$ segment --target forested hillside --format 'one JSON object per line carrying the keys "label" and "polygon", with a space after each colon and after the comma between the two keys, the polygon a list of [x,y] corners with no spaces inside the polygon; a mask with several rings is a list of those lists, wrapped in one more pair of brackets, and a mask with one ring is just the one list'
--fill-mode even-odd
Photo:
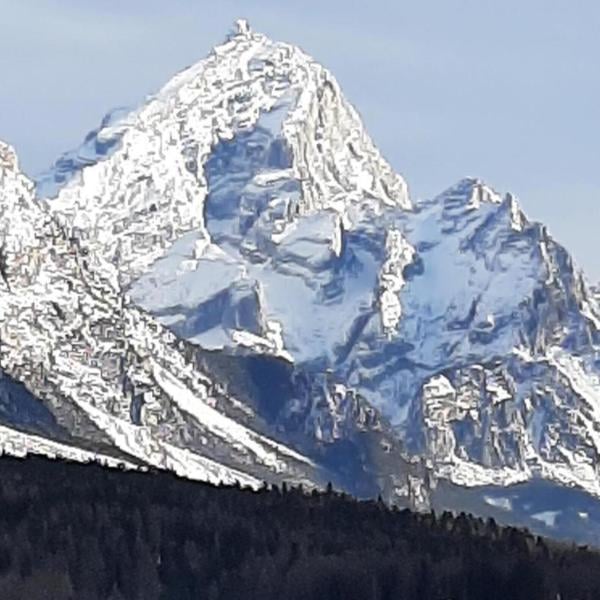
{"label": "forested hillside", "polygon": [[0,599],[5,600],[190,600],[195,599],[292,600],[516,600],[557,599],[595,600],[600,597],[600,554],[590,550],[551,543],[514,528],[505,528],[464,515],[420,514],[386,508],[381,502],[359,502],[331,491],[307,494],[297,489],[247,490],[190,482],[162,472],[130,472],[32,457],[26,459],[0,458]]}

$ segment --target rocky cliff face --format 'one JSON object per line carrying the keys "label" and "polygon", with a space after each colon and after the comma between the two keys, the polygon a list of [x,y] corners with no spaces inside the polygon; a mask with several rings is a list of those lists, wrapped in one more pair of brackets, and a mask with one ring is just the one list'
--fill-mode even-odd
{"label": "rocky cliff face", "polygon": [[[388,450],[397,454],[397,462],[388,474],[374,470],[366,452],[386,438],[376,412],[325,377],[315,381],[280,364],[281,360],[269,356],[259,364],[203,351],[177,337],[130,302],[122,286],[116,266],[99,255],[94,256],[47,202],[34,199],[34,185],[20,172],[13,149],[1,143],[0,203],[3,215],[0,305],[0,365],[2,370],[0,447],[10,453],[38,452],[83,460],[98,457],[112,465],[122,461],[132,467],[150,465],[171,469],[182,476],[256,486],[262,481],[290,480],[312,486],[330,482],[368,496],[383,490],[408,503],[408,487],[396,493],[391,476],[406,483],[407,469],[391,437]],[[339,470],[335,468],[340,423],[344,425],[345,465]],[[273,378],[277,377],[288,395],[274,398]],[[293,441],[299,452],[278,440]],[[315,441],[324,441],[324,447],[315,447]]]}
{"label": "rocky cliff face", "polygon": [[68,153],[38,179],[37,200],[8,148],[3,150],[2,365],[7,376],[26,385],[31,403],[42,402],[69,443],[175,469],[186,476],[240,478],[255,484],[261,478],[283,478],[317,484],[329,479],[361,496],[384,492],[388,498],[425,506],[440,481],[462,489],[546,480],[550,485],[575,486],[591,498],[599,496],[600,369],[597,362],[599,305],[567,253],[540,224],[529,222],[512,195],[502,196],[478,179],[463,179],[433,200],[413,204],[405,182],[380,155],[331,74],[298,49],[253,32],[244,24],[206,59],[182,72],[137,110],[112,112],[78,150]]}
{"label": "rocky cliff face", "polygon": [[[219,385],[197,367],[193,352],[157,323],[124,300],[114,266],[90,255],[41,203],[34,201],[33,186],[18,170],[14,153],[2,144],[1,198],[4,223],[2,242],[3,255],[0,339],[0,359],[5,376],[23,383],[51,424],[39,431],[40,423],[29,418],[30,407],[19,402],[11,426],[24,433],[43,433],[49,440],[102,453],[137,464],[148,464],[172,469],[181,475],[215,481],[238,481],[256,486],[260,480],[252,475],[285,474],[302,479],[316,478],[313,462],[226,415],[235,405],[235,399],[224,394]],[[38,440],[19,437],[27,449],[35,451]],[[7,441],[11,443],[13,433],[7,432]]]}

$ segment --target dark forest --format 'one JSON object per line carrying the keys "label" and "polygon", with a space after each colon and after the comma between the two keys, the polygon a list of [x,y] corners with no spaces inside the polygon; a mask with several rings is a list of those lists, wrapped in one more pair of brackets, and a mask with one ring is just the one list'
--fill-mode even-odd
{"label": "dark forest", "polygon": [[526,600],[597,600],[600,596],[600,552],[551,542],[514,528],[507,528],[463,514],[418,514],[385,506],[381,501],[360,502],[331,490],[307,493],[284,485],[255,492],[234,487],[218,487],[183,480],[164,472],[127,472],[94,464],[82,465],[36,457],[0,459],[0,599],[5,600],[259,600]]}

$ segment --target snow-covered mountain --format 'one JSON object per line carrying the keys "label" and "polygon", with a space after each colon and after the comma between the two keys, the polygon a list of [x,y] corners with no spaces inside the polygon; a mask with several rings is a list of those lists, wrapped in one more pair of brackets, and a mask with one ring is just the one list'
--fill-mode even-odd
{"label": "snow-covered mountain", "polygon": [[[19,172],[15,156],[5,144],[0,148],[0,178],[3,221],[2,242],[2,289],[0,293],[0,357],[4,376],[14,388],[21,381],[26,390],[7,389],[2,405],[12,404],[10,425],[18,430],[41,435],[70,447],[94,448],[114,457],[169,468],[184,476],[258,484],[258,480],[234,467],[251,463],[255,469],[300,475],[314,468],[310,460],[230,418],[225,407],[216,408],[221,402],[233,405],[235,399],[222,395],[221,388],[195,366],[190,352],[169,333],[124,300],[117,285],[115,268],[98,260],[90,270],[86,253],[33,195],[33,185]],[[13,432],[6,432],[4,447],[12,443]],[[39,417],[32,420],[30,404],[36,407]],[[35,449],[39,437],[32,438]]]}
{"label": "snow-covered mountain", "polygon": [[[21,172],[12,148],[0,142],[0,209],[3,215],[0,242],[0,450],[14,454],[35,452],[85,461],[96,457],[109,464],[149,465],[170,469],[183,476],[214,482],[238,482],[256,487],[263,481],[291,480],[313,486],[332,481],[359,494],[372,495],[382,489],[407,503],[420,498],[419,466],[406,465],[391,431],[387,431],[372,408],[325,377],[309,380],[296,370],[290,372],[279,358],[267,357],[268,361],[223,357],[217,352],[207,352],[180,339],[130,302],[119,282],[117,267],[100,256],[93,256],[45,201],[34,198],[34,186]],[[346,463],[341,469],[333,469],[341,440],[330,437],[325,448],[315,447],[316,427],[307,430],[294,424],[298,412],[318,411],[319,431],[331,431],[341,423],[345,426],[344,448]],[[375,471],[365,454],[376,442],[386,442],[386,453],[397,456],[393,468]],[[274,377],[278,377],[285,396],[271,397]],[[263,381],[252,382],[261,371],[269,376]],[[395,492],[396,481],[404,486]]]}
{"label": "snow-covered mountain", "polygon": [[[299,49],[255,33],[242,20],[233,34],[204,60],[177,75],[138,109],[113,111],[76,151],[69,152],[37,180],[37,199],[8,147],[2,147],[1,358],[6,380],[24,399],[0,414],[8,435],[92,451],[120,460],[161,465],[190,477],[239,479],[256,485],[261,478],[321,484],[329,478],[355,494],[377,494],[415,505],[465,505],[502,510],[511,503],[497,491],[523,486],[572,487],[593,504],[600,498],[600,421],[599,304],[567,253],[540,224],[529,222],[512,195],[502,196],[480,180],[465,178],[432,200],[412,203],[406,183],[379,153],[331,74]],[[539,510],[530,502],[528,525],[551,510]]]}

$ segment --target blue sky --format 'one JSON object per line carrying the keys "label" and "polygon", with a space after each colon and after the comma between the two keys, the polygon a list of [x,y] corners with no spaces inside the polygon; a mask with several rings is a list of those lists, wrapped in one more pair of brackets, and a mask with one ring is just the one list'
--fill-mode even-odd
{"label": "blue sky", "polygon": [[236,17],[247,17],[254,29],[301,46],[333,72],[351,102],[358,108],[373,138],[396,169],[406,177],[414,197],[431,197],[467,174],[481,177],[500,191],[514,191],[529,217],[545,222],[553,235],[567,246],[592,279],[600,279],[600,238],[595,234],[600,221],[600,67],[600,3],[595,0],[426,0],[414,1],[265,0],[212,0],[0,0],[0,137],[16,146],[25,170],[32,174],[48,166],[61,151],[77,145],[110,107],[135,104],[162,85],[173,73],[205,56],[213,45],[222,40]]}

